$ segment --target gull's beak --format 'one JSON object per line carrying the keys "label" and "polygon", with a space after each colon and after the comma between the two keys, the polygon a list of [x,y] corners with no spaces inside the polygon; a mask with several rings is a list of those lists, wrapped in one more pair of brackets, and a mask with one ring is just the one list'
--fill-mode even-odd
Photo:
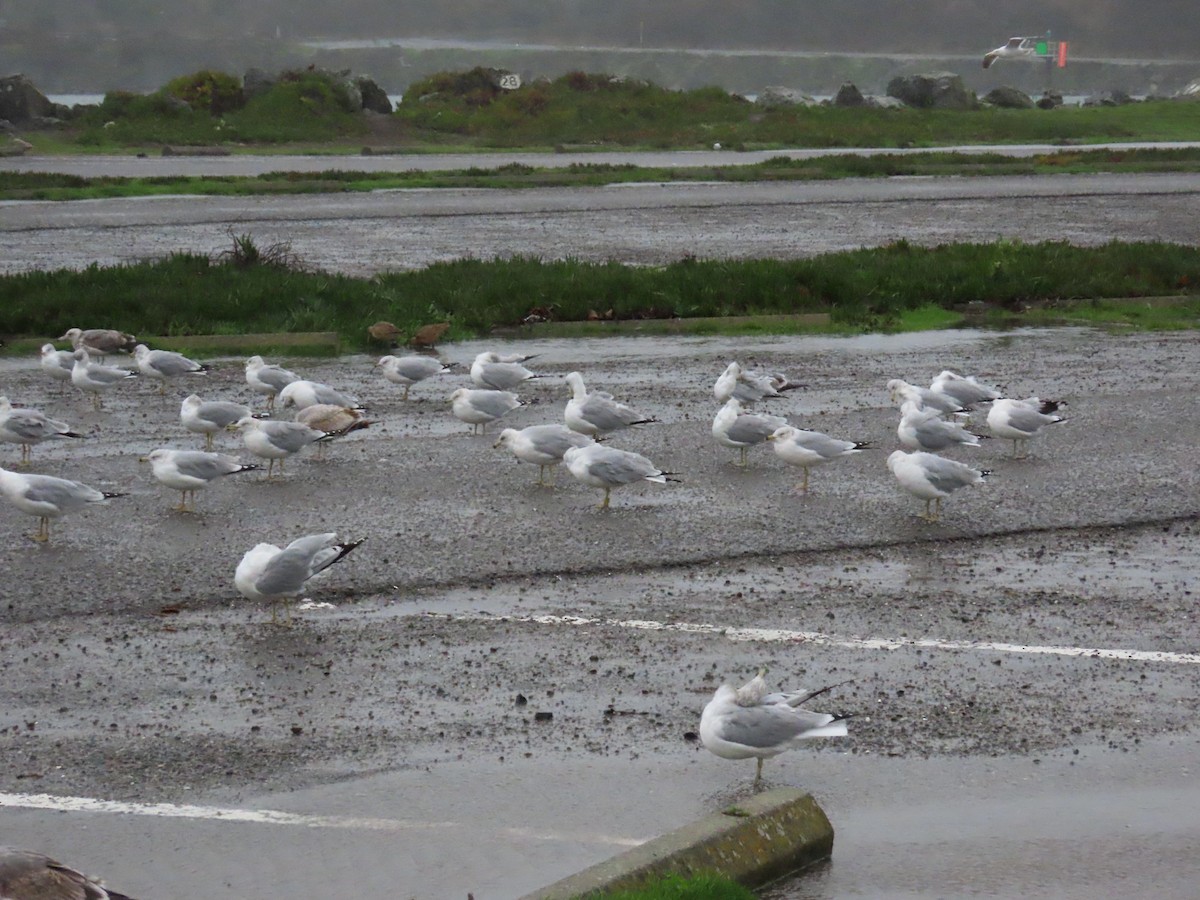
{"label": "gull's beak", "polygon": [[774,434],[772,434],[767,436],[766,440],[770,441],[774,441],[776,438]]}
{"label": "gull's beak", "polygon": [[150,461],[148,456],[140,456],[137,460],[141,463],[145,463]]}

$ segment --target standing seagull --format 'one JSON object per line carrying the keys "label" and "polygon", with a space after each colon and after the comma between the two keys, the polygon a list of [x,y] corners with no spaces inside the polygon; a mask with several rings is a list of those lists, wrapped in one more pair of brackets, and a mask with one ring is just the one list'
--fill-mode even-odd
{"label": "standing seagull", "polygon": [[893,379],[886,382],[891,401],[899,407],[906,401],[911,401],[922,407],[933,409],[941,413],[967,413],[965,406],[951,396],[940,391],[911,384],[900,379]]}
{"label": "standing seagull", "polygon": [[392,355],[385,355],[379,359],[375,366],[381,369],[384,379],[404,387],[403,401],[408,401],[410,387],[418,382],[435,375],[450,372],[452,367],[433,357],[417,355],[399,357]]}
{"label": "standing seagull", "polygon": [[658,423],[656,418],[644,416],[625,405],[614,400],[611,394],[598,391],[588,393],[580,372],[570,372],[565,379],[573,394],[566,406],[564,417],[568,427],[575,431],[595,437],[636,425]]}
{"label": "standing seagull", "polygon": [[161,350],[152,350],[144,344],[137,344],[134,353],[137,365],[142,374],[160,382],[160,393],[165,394],[167,380],[185,375],[206,375],[209,368],[176,352]]}
{"label": "standing seagull", "polygon": [[776,430],[787,425],[787,420],[780,416],[743,413],[741,405],[736,397],[731,397],[716,415],[712,425],[712,434],[715,440],[722,445],[739,451],[739,466],[747,466],[747,449],[766,442]]}
{"label": "standing seagull", "polygon": [[254,455],[269,460],[267,478],[272,479],[276,461],[282,475],[285,459],[312,444],[338,437],[341,433],[329,434],[301,423],[275,420],[260,420],[247,415],[229,427],[241,432],[244,445]]}
{"label": "standing seagull", "polygon": [[737,689],[723,683],[703,709],[699,731],[701,742],[713,754],[726,759],[756,758],[757,764],[754,789],[761,785],[763,760],[797,747],[805,740],[822,737],[839,737],[847,735],[846,716],[815,712],[801,708],[802,704],[834,686],[810,692],[791,692],[762,696],[757,692]]}
{"label": "standing seagull", "polygon": [[19,444],[21,448],[21,465],[29,464],[31,447],[46,440],[57,439],[76,439],[84,437],[69,430],[67,423],[48,418],[41,410],[29,408],[14,408],[7,397],[0,396],[0,441]]}
{"label": "standing seagull", "polygon": [[961,424],[943,419],[936,410],[923,408],[913,401],[907,400],[901,405],[901,419],[897,429],[897,436],[902,446],[910,450],[920,450],[935,452],[958,446],[979,447],[979,436],[966,430]]}
{"label": "standing seagull", "polygon": [[109,499],[126,496],[122,493],[104,492],[82,483],[51,476],[18,473],[0,468],[0,492],[20,510],[39,519],[39,526],[32,539],[39,542],[48,542],[50,535],[50,520],[93,504],[105,504]]}
{"label": "standing seagull", "polygon": [[70,340],[73,350],[83,350],[100,357],[117,353],[132,353],[137,343],[134,335],[110,329],[94,329],[82,330],[78,328],[70,328],[56,340]]}
{"label": "standing seagull", "polygon": [[593,438],[570,430],[565,425],[550,424],[530,426],[520,430],[505,427],[494,446],[496,448],[505,447],[511,451],[516,458],[539,466],[538,485],[554,486],[553,480],[547,484],[544,479],[545,470],[559,464],[567,450],[573,447],[584,447],[593,443]]}
{"label": "standing seagull", "polygon": [[1001,398],[1002,394],[996,389],[978,382],[974,376],[962,376],[950,370],[943,370],[931,383],[931,390],[950,396],[964,407],[969,407],[976,404],[990,402]]}
{"label": "standing seagull", "polygon": [[1042,401],[1036,397],[1022,399],[1000,399],[995,401],[987,416],[987,423],[994,436],[1013,441],[1013,459],[1024,459],[1027,455],[1027,443],[1047,425],[1067,421],[1064,417],[1055,414],[1059,407],[1059,401]]}
{"label": "standing seagull", "polygon": [[681,481],[674,474],[661,470],[647,458],[639,454],[597,444],[592,444],[581,448],[573,447],[564,452],[563,460],[574,477],[585,484],[604,489],[604,496],[600,509],[609,508],[611,488],[640,481],[663,483]]}
{"label": "standing seagull", "polygon": [[[221,477],[258,469],[259,465],[244,465],[233,457],[223,454],[186,450],[175,450],[160,448],[151,452],[145,460],[151,463],[154,477],[165,486],[181,492],[180,504],[175,509],[182,512],[195,511],[195,492]],[[192,500],[190,511],[187,502],[189,492]]]}
{"label": "standing seagull", "polygon": [[506,391],[459,388],[450,395],[452,414],[461,421],[472,425],[472,434],[485,433],[487,424],[498,419],[510,411],[524,405],[515,394]]}
{"label": "standing seagull", "polygon": [[41,346],[40,355],[40,363],[42,370],[55,380],[60,382],[60,386],[71,381],[72,370],[74,365],[73,351],[56,350],[53,344],[47,343]]}
{"label": "standing seagull", "polygon": [[272,623],[277,622],[276,603],[282,599],[290,621],[291,615],[289,599],[300,595],[309,580],[343,559],[364,541],[337,542],[336,532],[310,535],[296,539],[282,549],[272,544],[261,543],[245,553],[235,572],[235,586],[244,597],[251,600],[267,600],[271,603]]}
{"label": "standing seagull", "polygon": [[205,450],[213,450],[213,436],[218,432],[236,423],[241,419],[252,415],[251,409],[241,404],[225,401],[204,401],[195,393],[182,400],[180,414],[181,422],[184,428],[192,432],[205,435]]}
{"label": "standing seagull", "polygon": [[857,442],[833,438],[823,433],[799,429],[789,425],[784,425],[773,432],[768,438],[773,444],[777,455],[786,463],[801,467],[804,472],[803,483],[797,488],[801,492],[807,492],[810,468],[842,457],[856,454],[870,448],[870,442]]}
{"label": "standing seagull", "polygon": [[93,409],[99,410],[102,406],[101,392],[124,380],[135,377],[137,373],[124,369],[91,362],[88,351],[81,349],[75,351],[73,355],[72,383],[79,389],[92,394]]}
{"label": "standing seagull", "polygon": [[104,887],[102,883],[71,868],[44,854],[34,851],[0,846],[0,897],[4,900],[134,900],[129,896]]}
{"label": "standing seagull", "polygon": [[268,399],[268,408],[273,408],[276,396],[289,384],[300,379],[298,375],[277,365],[267,364],[262,356],[254,355],[247,360],[245,366],[245,378],[249,387],[259,393],[266,395]]}
{"label": "standing seagull", "polygon": [[888,457],[887,464],[902,487],[909,492],[925,501],[925,510],[921,517],[933,523],[940,519],[941,501],[955,491],[966,486],[981,483],[985,477],[993,473],[989,470],[977,470],[965,464],[922,451],[907,453],[898,449]]}
{"label": "standing seagull", "polygon": [[479,388],[505,391],[514,389],[527,380],[544,377],[535,374],[517,361],[504,361],[500,354],[493,352],[482,352],[474,358],[470,371],[472,382]]}

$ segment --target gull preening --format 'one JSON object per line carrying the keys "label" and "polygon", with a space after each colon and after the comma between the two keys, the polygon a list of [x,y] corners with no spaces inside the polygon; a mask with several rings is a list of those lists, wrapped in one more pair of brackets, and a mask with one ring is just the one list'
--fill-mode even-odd
{"label": "gull preening", "polygon": [[137,344],[134,349],[134,356],[139,370],[144,376],[160,381],[160,393],[165,393],[167,380],[187,375],[207,375],[208,367],[176,352],[150,349],[144,344]]}
{"label": "gull preening", "polygon": [[489,389],[477,389],[459,388],[450,395],[451,409],[453,415],[461,421],[471,425],[473,434],[486,433],[486,425],[500,418],[512,410],[524,405],[514,393]]}
{"label": "gull preening", "polygon": [[[295,421],[326,433],[332,437],[341,437],[355,431],[366,429],[377,422],[368,418],[359,410],[330,404],[316,404],[300,410],[295,417]],[[322,457],[326,442],[320,442],[315,445],[318,458]]]}
{"label": "gull preening", "polygon": [[212,450],[214,435],[243,419],[252,415],[252,410],[244,405],[228,401],[204,401],[195,393],[182,400],[180,414],[181,423],[185,429],[205,436],[205,450]]}
{"label": "gull preening", "polygon": [[642,481],[661,483],[681,481],[672,473],[663,471],[647,458],[639,454],[593,443],[583,447],[572,447],[564,452],[563,461],[572,475],[584,484],[604,489],[604,496],[600,509],[609,508],[611,488]]}
{"label": "gull preening", "polygon": [[776,430],[789,424],[784,417],[772,415],[744,413],[737,397],[730,397],[718,412],[712,424],[712,436],[719,444],[739,451],[739,459],[736,464],[744,467],[747,463],[747,451],[752,447],[765,443]]}
{"label": "gull preening", "polygon": [[871,448],[870,441],[858,442],[834,438],[820,432],[800,429],[789,425],[784,425],[773,432],[767,439],[773,443],[776,454],[787,464],[801,467],[804,473],[803,480],[796,490],[807,493],[809,480],[809,469],[842,457],[850,456]]}
{"label": "gull preening", "polygon": [[595,437],[633,426],[659,422],[655,418],[642,415],[624,404],[618,402],[608,393],[597,391],[589,393],[579,372],[571,372],[566,377],[566,381],[572,392],[572,398],[567,403],[564,415],[565,423],[571,430]]}
{"label": "gull preening", "polygon": [[72,383],[79,389],[92,395],[93,408],[99,410],[102,406],[101,392],[106,391],[119,382],[136,377],[137,373],[124,369],[92,362],[87,351],[81,348],[73,353]]}
{"label": "gull preening", "polygon": [[292,406],[301,409],[320,404],[352,408],[362,408],[356,399],[326,384],[298,378],[284,386],[278,393],[278,402],[285,408]]}
{"label": "gull preening", "polygon": [[341,434],[329,434],[299,422],[257,419],[247,415],[228,428],[240,431],[245,447],[254,455],[268,460],[267,480],[273,477],[276,462],[282,475],[286,458],[317,442],[331,440]]}
{"label": "gull preening", "polygon": [[1061,404],[1057,401],[1043,401],[1036,397],[1022,399],[997,399],[988,414],[987,423],[994,436],[1013,441],[1013,458],[1020,459],[1027,457],[1027,442],[1039,433],[1045,426],[1066,421],[1065,417],[1056,414]]}
{"label": "gull preening", "polygon": [[71,431],[67,423],[47,417],[44,413],[36,409],[24,407],[14,407],[6,396],[0,396],[0,441],[19,444],[21,448],[20,461],[22,465],[29,464],[32,446],[47,440],[83,438],[83,435]]}
{"label": "gull preening", "polygon": [[958,489],[983,482],[984,478],[992,474],[991,470],[979,470],[965,464],[922,451],[907,453],[897,449],[888,457],[887,464],[897,480],[905,490],[925,501],[925,510],[921,517],[932,522],[939,520],[942,500]]}
{"label": "gull preening", "polygon": [[363,542],[363,540],[338,542],[336,533],[324,533],[304,536],[293,541],[282,549],[272,544],[260,543],[244,554],[235,571],[234,582],[239,592],[249,600],[268,600],[271,606],[272,622],[277,622],[277,603],[283,600],[289,621],[291,617],[290,599],[299,596],[309,580],[343,559]]}
{"label": "gull preening", "polygon": [[979,447],[980,436],[968,431],[960,423],[943,419],[937,410],[922,407],[913,401],[907,400],[901,405],[901,419],[896,431],[900,444],[907,449],[935,452],[958,446]]}
{"label": "gull preening", "polygon": [[[476,387],[503,391],[512,390],[528,380],[545,377],[534,373],[522,365],[520,361],[515,361],[494,352],[483,352],[476,355],[470,369],[470,376]],[[522,360],[533,357],[521,357]]]}
{"label": "gull preening", "polygon": [[996,400],[1003,396],[996,388],[979,383],[974,376],[962,376],[950,370],[944,370],[932,380],[930,389],[936,393],[940,393],[950,397],[963,407],[967,407]]}
{"label": "gull preening", "polygon": [[751,404],[762,400],[782,397],[783,392],[804,386],[789,382],[785,376],[779,373],[761,373],[743,369],[738,362],[730,362],[714,384],[713,393],[718,401],[724,403],[733,398],[744,404]]}
{"label": "gull preening", "polygon": [[494,445],[495,448],[506,447],[519,460],[540,466],[537,484],[553,486],[553,479],[548,483],[544,480],[546,469],[557,466],[568,449],[588,446],[593,443],[592,437],[573,431],[561,424],[529,426],[523,429],[505,428]]}
{"label": "gull preening", "polygon": [[245,364],[245,379],[249,387],[256,392],[266,395],[268,408],[273,408],[276,397],[287,385],[295,381],[300,380],[300,376],[280,366],[266,363],[262,356],[256,355],[249,358]]}
{"label": "gull preening", "polygon": [[726,683],[719,687],[702,712],[699,733],[702,744],[716,756],[727,759],[757,759],[754,789],[761,785],[763,761],[799,746],[807,739],[847,736],[847,715],[816,712],[802,708],[804,703],[836,686],[832,685],[817,690],[766,693],[761,671],[754,681],[739,690]]}
{"label": "gull preening", "polygon": [[[195,511],[195,491],[204,488],[217,479],[226,476],[259,469],[258,465],[246,465],[229,455],[199,451],[160,448],[151,452],[145,459],[152,464],[152,471],[155,479],[165,486],[181,493],[180,504],[174,508],[179,511]],[[189,492],[191,496],[191,507],[187,506]]]}
{"label": "gull preening", "polygon": [[136,336],[112,329],[94,329],[82,330],[78,328],[70,328],[56,340],[70,340],[73,350],[85,350],[92,354],[100,357],[117,353],[132,353],[137,343]]}
{"label": "gull preening", "polygon": [[39,519],[39,526],[32,539],[39,542],[48,542],[50,537],[50,521],[91,505],[105,504],[110,499],[125,496],[124,493],[106,492],[76,481],[51,476],[13,472],[0,467],[0,491],[17,509]]}
{"label": "gull preening", "polygon": [[382,375],[387,381],[404,386],[403,400],[408,401],[410,387],[432,376],[452,371],[452,367],[433,357],[420,355],[398,357],[394,355],[385,355],[379,359],[375,366],[381,369]]}
{"label": "gull preening", "polygon": [[7,900],[134,900],[129,896],[107,888],[99,881],[61,863],[51,857],[36,851],[0,846],[0,898]]}

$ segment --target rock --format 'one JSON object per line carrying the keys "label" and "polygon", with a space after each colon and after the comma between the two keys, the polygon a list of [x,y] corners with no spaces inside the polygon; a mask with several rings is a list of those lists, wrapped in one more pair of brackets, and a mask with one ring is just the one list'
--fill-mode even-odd
{"label": "rock", "polygon": [[259,68],[253,67],[245,71],[243,78],[243,94],[247,102],[255,97],[265,93],[276,84],[277,79]]}
{"label": "rock", "polygon": [[1043,92],[1043,96],[1036,101],[1036,106],[1041,109],[1051,109],[1063,106],[1063,97],[1061,93],[1057,91],[1048,91]]}
{"label": "rock", "polygon": [[34,119],[52,117],[55,111],[53,103],[33,85],[27,77],[21,74],[17,74],[0,78],[0,119],[5,119],[16,124],[25,123]]}
{"label": "rock", "polygon": [[812,106],[817,105],[817,101],[812,97],[797,90],[781,86],[768,86],[756,95],[755,104],[769,109],[790,106]]}
{"label": "rock", "polygon": [[920,74],[894,77],[888,84],[887,94],[900,100],[909,106],[917,108],[955,109],[972,109],[977,107],[978,103],[974,93],[965,87],[961,77],[955,73],[941,72],[942,73]]}
{"label": "rock", "polygon": [[983,102],[994,107],[1016,109],[1034,109],[1034,101],[1028,94],[1014,87],[1003,85],[991,90],[982,98]]}
{"label": "rock", "polygon": [[1080,105],[1084,107],[1097,107],[1101,106],[1112,107],[1126,105],[1134,102],[1131,96],[1122,90],[1116,89],[1109,91],[1103,91],[1085,98]]}
{"label": "rock", "polygon": [[354,80],[362,99],[362,108],[367,111],[385,114],[393,113],[393,106],[386,92],[371,78],[367,76],[358,76]]}
{"label": "rock", "polygon": [[866,105],[866,100],[857,87],[851,83],[843,83],[839,89],[833,100],[833,105],[837,107],[860,107]]}

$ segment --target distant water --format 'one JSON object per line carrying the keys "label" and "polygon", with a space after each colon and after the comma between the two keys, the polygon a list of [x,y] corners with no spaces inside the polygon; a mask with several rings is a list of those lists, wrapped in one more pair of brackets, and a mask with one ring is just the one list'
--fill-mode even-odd
{"label": "distant water", "polygon": [[69,107],[77,105],[98,105],[104,100],[104,94],[82,93],[76,94],[47,94],[49,100],[55,103],[65,105]]}

